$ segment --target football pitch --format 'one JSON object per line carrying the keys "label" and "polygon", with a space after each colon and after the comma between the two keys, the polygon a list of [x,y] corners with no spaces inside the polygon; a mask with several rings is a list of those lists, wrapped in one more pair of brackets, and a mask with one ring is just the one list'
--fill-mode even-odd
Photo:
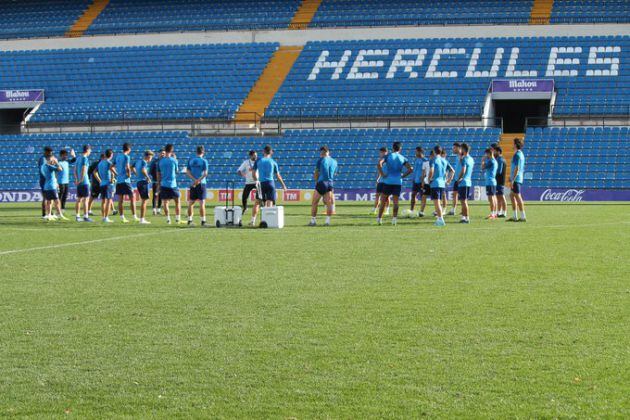
{"label": "football pitch", "polygon": [[433,228],[431,218],[399,221],[398,226],[376,226],[367,204],[339,204],[333,226],[308,228],[309,210],[307,206],[288,206],[285,230],[193,228],[165,225],[164,218],[152,217],[150,226],[112,224],[45,223],[38,219],[38,204],[0,204],[0,417],[159,418],[361,418],[472,417],[477,418],[630,417],[630,205],[622,204],[529,205],[527,224],[483,220],[488,207],[474,204],[472,225],[457,225],[455,216],[448,218],[446,228]]}

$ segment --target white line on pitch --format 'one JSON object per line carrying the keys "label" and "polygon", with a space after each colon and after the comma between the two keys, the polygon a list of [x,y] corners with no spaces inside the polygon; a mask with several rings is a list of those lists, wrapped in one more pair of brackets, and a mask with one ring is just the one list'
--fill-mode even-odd
{"label": "white line on pitch", "polygon": [[66,243],[51,245],[29,248],[18,249],[5,251],[0,251],[0,256],[12,254],[28,252],[42,250],[55,249],[73,246],[86,245],[103,242],[135,238],[158,235],[166,233],[170,233],[188,231],[194,231],[191,229],[174,229],[172,230],[165,230],[157,232],[135,234],[98,239],[85,241]]}

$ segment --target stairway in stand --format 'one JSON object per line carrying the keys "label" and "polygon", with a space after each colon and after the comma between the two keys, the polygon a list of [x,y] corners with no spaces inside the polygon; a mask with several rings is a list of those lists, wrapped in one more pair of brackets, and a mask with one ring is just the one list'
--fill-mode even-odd
{"label": "stairway in stand", "polygon": [[295,62],[299,56],[303,48],[298,46],[281,46],[273,55],[267,65],[260,77],[255,84],[236,114],[235,119],[236,123],[254,123],[258,122],[258,118],[262,117],[265,111],[270,104],[273,98],[289,73]]}
{"label": "stairway in stand", "polygon": [[505,133],[501,135],[499,144],[503,151],[503,155],[506,161],[507,170],[506,171],[506,183],[509,179],[509,176],[511,168],[511,160],[515,153],[514,142],[514,138],[521,138],[524,143],[525,137],[525,133]]}
{"label": "stairway in stand", "polygon": [[531,10],[530,19],[529,24],[549,24],[550,22],[554,1],[552,0],[535,0]]}
{"label": "stairway in stand", "polygon": [[300,6],[296,12],[289,26],[290,29],[306,29],[309,25],[316,13],[321,4],[322,0],[303,0]]}
{"label": "stairway in stand", "polygon": [[74,24],[68,31],[66,34],[66,37],[81,37],[94,21],[107,6],[109,4],[109,0],[94,0],[93,2],[77,20]]}

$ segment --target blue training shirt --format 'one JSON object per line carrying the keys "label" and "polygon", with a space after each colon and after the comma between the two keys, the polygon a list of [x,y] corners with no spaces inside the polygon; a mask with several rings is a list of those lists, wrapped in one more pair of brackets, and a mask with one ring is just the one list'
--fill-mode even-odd
{"label": "blue training shirt", "polygon": [[[209,167],[207,160],[201,157],[196,156],[188,160],[187,168],[191,173],[194,178],[198,179],[205,173],[207,174]],[[206,178],[205,175],[199,184],[206,185]]]}
{"label": "blue training shirt", "polygon": [[[89,170],[89,165],[90,165],[88,157],[82,155],[78,155],[76,163],[76,178],[77,176],[76,182],[80,185],[90,185]],[[83,170],[85,170],[85,174],[83,177],[82,174]]]}
{"label": "blue training shirt", "polygon": [[66,161],[60,160],[59,163],[59,167],[60,165],[62,169],[58,174],[58,183],[62,185],[66,185],[69,184],[70,180],[70,171],[69,173],[70,167],[69,163],[66,159]]}
{"label": "blue training shirt", "polygon": [[422,169],[423,163],[427,160],[424,158],[416,158],[414,162],[413,171],[413,183],[416,184],[421,184],[422,180]]}
{"label": "blue training shirt", "polygon": [[56,191],[58,188],[57,173],[59,170],[57,166],[48,164],[46,161],[40,168],[40,173],[42,177],[43,175],[44,181],[43,191]]}
{"label": "blue training shirt", "polygon": [[159,160],[158,166],[158,170],[161,176],[161,180],[160,185],[167,188],[176,189],[177,187],[177,179],[178,161],[173,157],[165,157]]}
{"label": "blue training shirt", "polygon": [[142,170],[146,169],[147,170],[147,174],[149,174],[150,179],[150,175],[148,166],[147,162],[143,159],[141,158],[136,161],[134,165],[134,168],[136,172],[136,182],[143,182],[147,181],[146,177]]}
{"label": "blue training shirt", "polygon": [[117,184],[131,184],[131,177],[127,175],[127,166],[130,165],[130,155],[120,154],[116,155],[115,160],[114,160],[117,173]]}
{"label": "blue training shirt", "polygon": [[270,157],[264,157],[256,161],[254,166],[254,170],[257,170],[259,174],[259,180],[262,182],[274,182],[274,176],[279,173],[279,169],[277,164],[275,160]]}
{"label": "blue training shirt", "polygon": [[498,165],[496,159],[492,158],[486,160],[485,163],[484,173],[485,183],[486,186],[496,186],[497,184],[496,180],[496,176]]}
{"label": "blue training shirt", "polygon": [[454,169],[455,173],[454,177],[453,178],[454,182],[456,182],[461,172],[462,168],[462,159],[460,155],[456,155],[456,164]]}
{"label": "blue training shirt", "polygon": [[112,163],[110,160],[101,160],[97,167],[98,174],[101,180],[100,185],[102,187],[111,185],[112,181],[112,175],[111,171]]}
{"label": "blue training shirt", "polygon": [[331,157],[329,156],[323,158],[319,158],[316,164],[316,169],[319,173],[317,182],[324,182],[328,181],[333,182],[338,166],[337,161]]}
{"label": "blue training shirt", "polygon": [[403,170],[408,161],[402,154],[395,152],[388,154],[385,158],[385,162],[387,166],[383,168],[386,176],[382,181],[384,184],[391,185],[402,185],[402,176]]}
{"label": "blue training shirt", "polygon": [[465,171],[460,183],[459,182],[459,186],[464,187],[472,187],[472,179],[473,171],[475,163],[473,158],[469,155],[463,157],[461,162],[461,166]]}
{"label": "blue training shirt", "polygon": [[[519,149],[514,155],[512,159],[511,165],[513,182],[523,183],[523,177],[525,165],[525,158],[523,152]],[[514,180],[514,176],[515,168],[518,168],[518,174]]]}
{"label": "blue training shirt", "polygon": [[45,181],[45,178],[42,172],[42,167],[46,162],[46,158],[43,156],[42,156],[38,159],[37,164],[37,171],[39,175],[40,181],[42,184],[42,186]]}
{"label": "blue training shirt", "polygon": [[447,169],[449,165],[447,160],[441,157],[442,156],[438,156],[430,161],[430,166],[433,170],[433,177],[430,184],[430,188],[446,188],[446,179]]}

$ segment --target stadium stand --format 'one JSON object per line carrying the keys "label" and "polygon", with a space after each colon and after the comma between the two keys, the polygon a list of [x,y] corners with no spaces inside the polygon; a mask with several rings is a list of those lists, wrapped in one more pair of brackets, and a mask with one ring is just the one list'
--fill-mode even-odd
{"label": "stadium stand", "polygon": [[158,119],[231,118],[258,78],[278,44],[260,44],[197,45],[56,50],[0,52],[0,89],[30,89],[35,86],[46,91],[46,101],[30,122],[73,121],[103,121],[127,119],[145,120]]}
{"label": "stadium stand", "polygon": [[630,2],[626,0],[592,0],[588,1],[572,0],[555,0],[551,17],[551,23],[626,23],[630,22]]}
{"label": "stadium stand", "polygon": [[111,34],[153,32],[209,30],[244,29],[257,28],[287,28],[300,4],[300,0],[232,0],[228,1],[214,0],[111,0],[108,6],[93,23],[88,30],[86,34]]}
{"label": "stadium stand", "polygon": [[73,25],[70,29],[66,34],[66,36],[73,37],[78,37],[83,36],[92,23],[94,22],[107,6],[109,4],[109,0],[94,0],[90,5]]}
{"label": "stadium stand", "polygon": [[[0,139],[6,150],[0,157],[0,191],[38,189],[35,163],[43,147],[48,145],[57,150],[70,147],[80,150],[81,144],[90,143],[94,150],[91,160],[98,159],[98,154],[109,147],[118,152],[123,142],[133,143],[133,158],[137,159],[146,148],[156,150],[169,142],[175,144],[180,161],[180,170],[184,169],[187,159],[194,154],[194,146],[204,144],[208,152],[206,156],[210,162],[209,188],[223,188],[227,180],[241,182],[235,171],[250,149],[261,150],[266,143],[274,145],[281,171],[290,188],[311,189],[313,168],[318,155],[318,146],[328,144],[341,167],[336,186],[340,188],[373,188],[375,180],[375,162],[378,148],[396,141],[403,141],[405,155],[412,159],[414,146],[421,145],[428,148],[438,143],[448,147],[455,140],[464,140],[472,146],[472,155],[479,164],[483,149],[500,138],[500,129],[453,128],[430,129],[287,130],[283,137],[211,137],[205,138],[191,137],[185,132],[158,133],[154,132],[76,133],[33,135],[3,135]],[[525,178],[528,186],[550,188],[630,189],[630,155],[623,149],[630,135],[630,127],[581,127],[577,128],[530,128],[527,132],[525,149],[528,162]],[[484,185],[481,170],[478,164],[474,173],[474,185]],[[185,188],[189,182],[183,173],[179,176],[180,185]]]}
{"label": "stadium stand", "polygon": [[526,148],[528,163],[526,182],[533,187],[556,188],[569,188],[624,189],[630,188],[630,156],[626,150],[630,132],[630,127],[597,127],[579,128],[528,128],[526,135]]}
{"label": "stadium stand", "polygon": [[[94,152],[91,159],[98,159],[98,154],[108,148],[119,151],[123,142],[133,143],[133,158],[137,159],[146,148],[156,150],[168,143],[173,143],[180,158],[180,169],[184,168],[188,158],[194,155],[194,147],[199,144],[205,145],[208,152],[206,156],[210,162],[209,188],[223,188],[227,180],[241,182],[236,173],[237,167],[250,149],[261,150],[265,144],[272,144],[283,175],[291,188],[312,189],[312,176],[319,146],[326,143],[330,147],[341,168],[337,184],[339,188],[373,188],[375,180],[375,161],[380,147],[389,145],[394,141],[404,142],[406,156],[413,157],[413,147],[419,144],[430,147],[438,142],[448,146],[456,139],[465,138],[473,147],[475,157],[480,156],[481,149],[491,143],[498,141],[500,129],[467,129],[445,128],[440,129],[396,129],[392,130],[376,129],[352,130],[288,130],[283,137],[211,137],[205,138],[191,137],[185,132],[156,133],[152,132],[77,133],[44,134],[34,135],[2,135],[0,140],[8,152],[0,154],[0,190],[26,190],[38,188],[36,162],[44,146],[51,146],[56,151],[69,147],[79,150],[82,145],[88,143],[92,145]],[[182,187],[188,186],[188,179],[181,173],[179,180]],[[477,181],[481,182],[481,171],[476,171],[475,176]]]}
{"label": "stadium stand", "polygon": [[437,116],[481,116],[490,80],[494,78],[554,78],[557,94],[554,114],[559,115],[585,115],[628,114],[630,103],[630,70],[618,63],[628,61],[630,48],[630,36],[606,37],[482,38],[465,39],[381,40],[322,42],[308,42],[289,75],[272,102],[266,114],[271,117],[402,116],[418,115]]}
{"label": "stadium stand", "polygon": [[28,0],[10,1],[2,0],[0,4],[0,38],[19,38],[63,36],[65,32],[69,30],[72,25],[90,4],[92,0],[58,0],[54,1],[42,0]]}
{"label": "stadium stand", "polygon": [[503,24],[528,23],[533,4],[533,0],[515,0],[511,1],[495,0],[396,0],[389,1],[368,0],[324,0],[318,10],[310,26],[317,27],[352,26],[389,26],[412,25]]}

